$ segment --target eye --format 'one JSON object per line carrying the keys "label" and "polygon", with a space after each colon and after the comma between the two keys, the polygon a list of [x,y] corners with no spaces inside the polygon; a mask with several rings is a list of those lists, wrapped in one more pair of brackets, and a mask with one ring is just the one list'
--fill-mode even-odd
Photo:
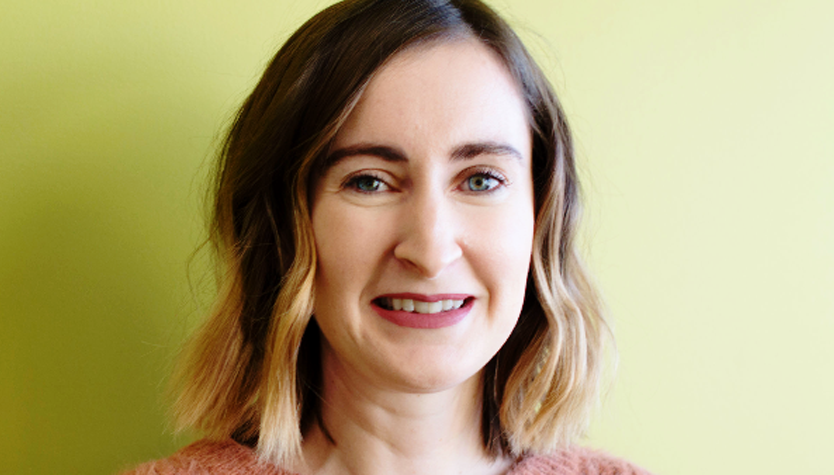
{"label": "eye", "polygon": [[343,183],[343,188],[350,189],[364,193],[373,193],[383,191],[389,188],[384,181],[377,177],[369,174],[361,174],[359,175],[355,175],[351,177]]}
{"label": "eye", "polygon": [[466,179],[464,185],[467,191],[478,192],[490,192],[503,184],[503,180],[499,177],[487,172],[479,172],[472,175]]}

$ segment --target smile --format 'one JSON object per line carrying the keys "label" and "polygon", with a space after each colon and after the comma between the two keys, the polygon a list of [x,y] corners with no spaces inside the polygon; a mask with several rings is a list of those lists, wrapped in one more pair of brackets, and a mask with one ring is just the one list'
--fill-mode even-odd
{"label": "smile", "polygon": [[423,329],[433,329],[451,326],[456,324],[465,318],[473,308],[475,297],[464,294],[424,295],[413,294],[397,294],[378,297],[372,301],[372,308],[383,318],[396,325],[403,327]]}
{"label": "smile", "polygon": [[434,314],[461,308],[464,305],[465,299],[446,299],[429,302],[413,299],[409,299],[385,297],[377,299],[376,303],[381,307],[387,310],[403,311],[424,314]]}

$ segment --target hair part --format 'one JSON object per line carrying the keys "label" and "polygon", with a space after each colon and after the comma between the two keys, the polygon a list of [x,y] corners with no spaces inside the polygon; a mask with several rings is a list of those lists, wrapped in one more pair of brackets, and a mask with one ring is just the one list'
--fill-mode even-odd
{"label": "hair part", "polygon": [[576,438],[584,430],[599,390],[608,330],[597,293],[582,264],[575,241],[581,206],[570,133],[562,108],[545,77],[510,27],[479,0],[348,0],[329,7],[305,23],[278,52],[237,115],[220,152],[213,189],[214,202],[210,235],[221,270],[219,296],[209,318],[187,345],[175,378],[179,394],[174,410],[180,427],[196,428],[211,438],[229,438],[256,447],[262,458],[282,465],[301,456],[302,433],[320,419],[321,366],[319,329],[312,318],[315,289],[316,252],[310,217],[312,187],[331,143],[376,71],[399,52],[417,45],[471,35],[497,52],[520,88],[529,111],[533,141],[533,169],[536,215],[533,256],[525,300],[519,321],[506,343],[485,367],[483,381],[483,432],[485,448],[494,455],[552,451]]}

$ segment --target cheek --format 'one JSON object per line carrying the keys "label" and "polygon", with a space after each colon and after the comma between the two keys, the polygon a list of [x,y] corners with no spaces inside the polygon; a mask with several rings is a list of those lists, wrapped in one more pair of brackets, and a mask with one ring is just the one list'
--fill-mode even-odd
{"label": "cheek", "polygon": [[317,300],[327,300],[331,289],[338,289],[343,288],[342,283],[348,280],[346,275],[353,264],[350,259],[355,253],[354,247],[359,246],[361,242],[355,242],[349,220],[339,213],[334,211],[324,203],[317,207],[313,215],[313,228],[317,254],[316,288]]}
{"label": "cheek", "polygon": [[528,222],[519,223],[518,227],[513,228],[506,237],[504,253],[505,258],[499,266],[505,268],[501,273],[503,283],[519,313],[524,299],[528,274],[531,262],[533,234],[533,219]]}
{"label": "cheek", "polygon": [[323,200],[315,209],[312,217],[317,256],[316,289],[317,301],[332,301],[338,295],[353,294],[361,291],[361,284],[368,281],[374,273],[375,265],[385,246],[383,233],[369,214],[360,209],[346,207]]}
{"label": "cheek", "polygon": [[486,282],[492,296],[490,306],[494,311],[507,312],[516,317],[523,303],[531,259],[534,228],[532,205],[528,207],[517,207],[494,214],[487,227],[482,227],[473,239],[471,248],[477,257],[472,264],[478,268],[478,272]]}

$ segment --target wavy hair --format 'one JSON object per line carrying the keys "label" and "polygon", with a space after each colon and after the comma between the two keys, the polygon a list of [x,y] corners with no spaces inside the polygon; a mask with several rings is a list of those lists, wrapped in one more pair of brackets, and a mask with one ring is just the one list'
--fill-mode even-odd
{"label": "wavy hair", "polygon": [[575,241],[581,204],[571,136],[563,110],[544,75],[510,27],[480,0],[346,0],[321,11],[294,33],[273,58],[256,87],[239,110],[219,155],[212,192],[213,207],[210,235],[220,269],[219,296],[209,318],[185,348],[175,380],[178,393],[175,409],[179,427],[197,428],[210,438],[231,438],[256,448],[262,458],[280,464],[300,456],[302,435],[311,424],[319,423],[321,375],[320,334],[312,315],[315,290],[316,255],[310,216],[310,194],[330,144],[378,69],[399,52],[416,45],[462,37],[476,38],[496,52],[520,87],[528,110],[531,130],[536,219],[532,261],[524,304],[515,330],[483,370],[483,444],[493,455],[551,451],[572,441],[583,432],[599,390],[607,340],[610,335],[595,288],[581,262]]}

